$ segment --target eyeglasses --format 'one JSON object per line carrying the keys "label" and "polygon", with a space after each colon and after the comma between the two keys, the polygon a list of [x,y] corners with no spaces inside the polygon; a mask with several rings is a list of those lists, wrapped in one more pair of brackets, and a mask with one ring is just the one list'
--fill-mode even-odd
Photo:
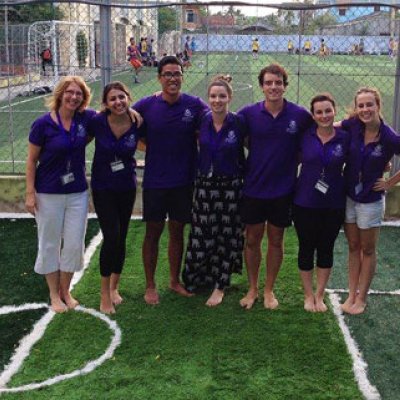
{"label": "eyeglasses", "polygon": [[71,96],[75,95],[77,97],[83,97],[83,93],[81,92],[70,90],[65,90],[67,91],[63,92],[69,96]]}
{"label": "eyeglasses", "polygon": [[166,72],[162,74],[161,75],[161,76],[169,80],[173,78],[180,79],[178,78],[182,78],[183,75],[182,72]]}

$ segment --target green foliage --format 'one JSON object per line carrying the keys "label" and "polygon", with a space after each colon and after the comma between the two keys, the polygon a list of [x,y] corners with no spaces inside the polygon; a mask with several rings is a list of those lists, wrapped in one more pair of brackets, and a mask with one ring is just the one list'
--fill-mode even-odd
{"label": "green foliage", "polygon": [[326,11],[325,13],[318,15],[312,19],[307,28],[307,33],[310,34],[319,34],[322,32],[323,28],[327,26],[336,24],[337,23],[337,19],[336,18],[330,11]]}
{"label": "green foliage", "polygon": [[88,55],[88,40],[85,32],[81,30],[77,32],[76,40],[77,56],[79,67],[81,68],[86,66],[87,57]]}
{"label": "green foliage", "polygon": [[175,8],[169,7],[163,7],[158,10],[158,19],[159,31],[159,35],[161,35],[165,32],[169,31],[176,30],[178,16]]}
{"label": "green foliage", "polygon": [[[19,5],[8,7],[8,15],[9,23],[30,23],[38,21],[60,20],[64,18],[64,15],[62,11],[59,6],[52,3],[43,3],[39,4],[33,4]],[[5,9],[3,7],[0,13],[1,14],[4,14]],[[2,15],[2,20],[4,20],[4,16]]]}

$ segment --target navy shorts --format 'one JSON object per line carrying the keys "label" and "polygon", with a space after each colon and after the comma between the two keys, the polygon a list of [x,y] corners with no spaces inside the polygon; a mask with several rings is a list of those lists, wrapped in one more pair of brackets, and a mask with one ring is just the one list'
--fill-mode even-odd
{"label": "navy shorts", "polygon": [[292,225],[292,205],[293,197],[292,194],[272,199],[262,199],[243,196],[241,204],[241,218],[243,223],[248,225],[257,224],[268,222],[277,227],[284,228]]}
{"label": "navy shorts", "polygon": [[191,220],[191,214],[193,198],[193,185],[180,187],[160,189],[143,189],[143,221],[150,222],[161,222],[166,220],[167,216],[171,220],[183,223],[189,223]]}

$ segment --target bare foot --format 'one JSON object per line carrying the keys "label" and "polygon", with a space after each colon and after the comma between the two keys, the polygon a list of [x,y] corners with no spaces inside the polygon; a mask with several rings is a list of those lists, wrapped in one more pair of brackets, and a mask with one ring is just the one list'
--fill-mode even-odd
{"label": "bare foot", "polygon": [[366,303],[356,300],[356,301],[353,305],[349,310],[348,313],[354,315],[362,314],[364,312],[367,305]]}
{"label": "bare foot", "polygon": [[350,296],[341,306],[342,311],[346,313],[350,313],[350,310],[354,304],[354,303],[353,299],[350,299]]}
{"label": "bare foot", "polygon": [[315,312],[316,310],[314,296],[308,296],[310,297],[305,297],[304,302],[304,310],[310,312]]}
{"label": "bare foot", "polygon": [[206,303],[207,306],[212,307],[216,306],[222,303],[223,298],[224,296],[224,292],[223,290],[215,289],[214,290],[209,298]]}
{"label": "bare foot", "polygon": [[258,293],[259,292],[250,290],[246,295],[246,296],[241,299],[240,302],[241,307],[242,307],[248,310],[252,308],[254,304],[258,299]]}
{"label": "bare foot", "polygon": [[114,305],[118,305],[122,303],[123,302],[123,298],[120,295],[117,289],[113,290],[110,290],[110,296],[111,300]]}
{"label": "bare foot", "polygon": [[151,305],[155,305],[159,304],[159,296],[156,288],[147,288],[145,292],[144,299],[147,304]]}
{"label": "bare foot", "polygon": [[320,298],[316,297],[315,300],[315,311],[318,312],[326,312],[328,309],[325,303],[323,298]]}
{"label": "bare foot", "polygon": [[63,297],[63,299],[68,308],[68,309],[72,309],[76,308],[79,304],[79,303],[76,299],[72,297],[70,293],[69,293]]}
{"label": "bare foot", "polygon": [[275,296],[273,292],[264,292],[264,307],[268,309],[276,309],[279,305],[279,303]]}
{"label": "bare foot", "polygon": [[53,298],[55,299],[51,299],[51,309],[56,313],[62,313],[68,311],[68,308],[66,304],[59,298]]}
{"label": "bare foot", "polygon": [[101,302],[100,305],[100,311],[106,314],[114,314],[117,312],[112,304],[103,304],[103,302]]}
{"label": "bare foot", "polygon": [[170,284],[169,288],[173,291],[182,296],[187,297],[191,297],[195,295],[186,290],[180,283],[175,283],[177,284]]}

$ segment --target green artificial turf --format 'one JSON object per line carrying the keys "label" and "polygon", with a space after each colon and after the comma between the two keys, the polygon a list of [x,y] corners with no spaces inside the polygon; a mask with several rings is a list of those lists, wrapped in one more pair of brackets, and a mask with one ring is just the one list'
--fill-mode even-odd
{"label": "green artificial turf", "polygon": [[[165,251],[167,236],[162,239],[157,278],[162,303],[155,307],[145,305],[143,298],[144,282],[141,259],[141,247],[144,231],[143,223],[131,222],[126,264],[121,283],[121,293],[125,300],[114,317],[122,331],[122,341],[113,358],[88,375],[63,382],[48,388],[23,394],[5,395],[5,399],[59,399],[250,399],[316,399],[361,399],[352,371],[352,365],[333,313],[313,314],[304,312],[301,286],[296,268],[297,244],[293,229],[289,229],[286,239],[286,254],[275,292],[281,303],[279,310],[266,311],[260,302],[250,311],[241,310],[238,300],[245,294],[247,286],[246,275],[236,276],[221,306],[211,309],[204,306],[208,293],[188,299],[177,296],[168,290],[168,271]],[[10,385],[17,386],[78,368],[88,359],[100,357],[111,335],[103,323],[83,314],[73,312],[57,316],[24,365],[24,369],[13,378]],[[99,298],[98,253],[94,255],[89,269],[73,293],[87,307],[98,308]]]}

